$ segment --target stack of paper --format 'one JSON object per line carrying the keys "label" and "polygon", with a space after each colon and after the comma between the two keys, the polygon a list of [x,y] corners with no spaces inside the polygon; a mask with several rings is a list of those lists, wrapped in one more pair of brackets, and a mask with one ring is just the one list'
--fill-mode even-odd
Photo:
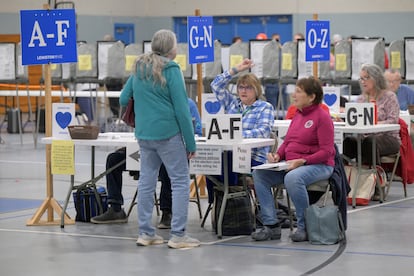
{"label": "stack of paper", "polygon": [[267,163],[260,165],[252,167],[252,169],[258,169],[271,170],[280,171],[285,170],[288,168],[289,164],[285,161],[280,161],[282,162],[272,163]]}

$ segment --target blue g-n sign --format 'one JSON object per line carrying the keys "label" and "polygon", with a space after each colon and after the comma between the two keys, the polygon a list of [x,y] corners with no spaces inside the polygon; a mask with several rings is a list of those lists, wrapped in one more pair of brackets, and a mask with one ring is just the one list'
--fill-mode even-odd
{"label": "blue g-n sign", "polygon": [[191,64],[207,62],[214,61],[214,42],[212,29],[213,29],[213,17],[205,17],[193,16],[193,17],[187,17],[188,44],[189,54],[189,63]]}
{"label": "blue g-n sign", "polygon": [[306,24],[306,61],[330,61],[330,38],[329,21],[307,21]]}
{"label": "blue g-n sign", "polygon": [[73,62],[77,62],[76,29],[75,9],[58,9],[56,10],[24,10],[20,11],[21,30],[22,65]]}

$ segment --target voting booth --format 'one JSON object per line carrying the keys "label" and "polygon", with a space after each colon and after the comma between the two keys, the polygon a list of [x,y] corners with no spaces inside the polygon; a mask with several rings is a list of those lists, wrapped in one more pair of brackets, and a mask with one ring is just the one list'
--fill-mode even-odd
{"label": "voting booth", "polygon": [[279,42],[275,40],[270,40],[272,41],[267,41],[263,48],[262,62],[263,72],[263,77],[264,81],[269,80],[278,80],[280,77],[281,46]]}
{"label": "voting booth", "polygon": [[392,69],[398,70],[400,73],[402,78],[405,78],[405,58],[404,45],[404,41],[402,40],[396,40],[391,42],[388,48],[389,62],[389,68]]}
{"label": "voting booth", "polygon": [[298,48],[297,43],[291,42],[285,42],[282,46],[282,52],[281,56],[282,60],[281,65],[281,69],[280,74],[281,78],[297,78],[298,74]]}
{"label": "voting booth", "polygon": [[350,79],[351,77],[351,44],[347,41],[344,40],[340,41],[334,46],[335,60],[334,75],[336,79]]}
{"label": "voting booth", "polygon": [[406,37],[404,38],[405,58],[405,79],[409,81],[410,81],[414,80],[414,37]]}
{"label": "voting booth", "polygon": [[139,55],[143,53],[143,45],[137,44],[130,44],[126,46],[125,47],[124,51],[125,57],[125,63],[124,78],[127,78],[133,72],[134,68],[135,62]]}
{"label": "voting booth", "polygon": [[[243,61],[244,59],[249,57],[249,53],[248,44],[244,42],[236,42],[238,43],[233,43],[229,48],[229,69],[235,66]],[[241,72],[240,74],[247,73],[245,72]]]}
{"label": "voting booth", "polygon": [[[249,40],[249,56],[255,65],[255,66],[250,69],[251,73],[254,73],[259,79],[263,79],[264,75],[264,71],[263,64],[265,58],[269,59],[269,57],[265,57],[264,54],[264,49],[267,44],[268,44],[269,40]],[[275,62],[275,60],[271,59],[273,60],[269,60],[269,62]]]}
{"label": "voting booth", "polygon": [[384,60],[385,48],[385,43],[383,38],[357,38],[352,40],[351,44],[352,60],[352,74],[351,76],[352,80],[358,80],[361,66],[366,63],[375,64],[379,66],[380,68],[384,68],[385,58]]}

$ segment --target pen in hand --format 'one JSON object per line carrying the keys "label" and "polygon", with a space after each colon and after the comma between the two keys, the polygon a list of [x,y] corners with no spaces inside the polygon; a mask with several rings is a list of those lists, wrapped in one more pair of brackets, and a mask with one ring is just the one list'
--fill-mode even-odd
{"label": "pen in hand", "polygon": [[275,141],[272,147],[271,148],[271,153],[273,154],[277,152],[278,144],[278,140],[276,136]]}

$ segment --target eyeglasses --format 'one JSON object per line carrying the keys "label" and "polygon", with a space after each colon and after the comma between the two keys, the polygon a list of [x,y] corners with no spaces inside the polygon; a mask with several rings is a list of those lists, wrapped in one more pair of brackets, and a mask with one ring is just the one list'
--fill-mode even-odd
{"label": "eyeglasses", "polygon": [[253,90],[253,87],[251,86],[245,86],[239,85],[238,88],[238,90]]}
{"label": "eyeglasses", "polygon": [[387,80],[387,83],[392,84],[398,83],[402,81],[400,80]]}
{"label": "eyeglasses", "polygon": [[358,79],[361,83],[361,81],[366,81],[370,79],[372,77],[368,76],[366,77],[361,77]]}

